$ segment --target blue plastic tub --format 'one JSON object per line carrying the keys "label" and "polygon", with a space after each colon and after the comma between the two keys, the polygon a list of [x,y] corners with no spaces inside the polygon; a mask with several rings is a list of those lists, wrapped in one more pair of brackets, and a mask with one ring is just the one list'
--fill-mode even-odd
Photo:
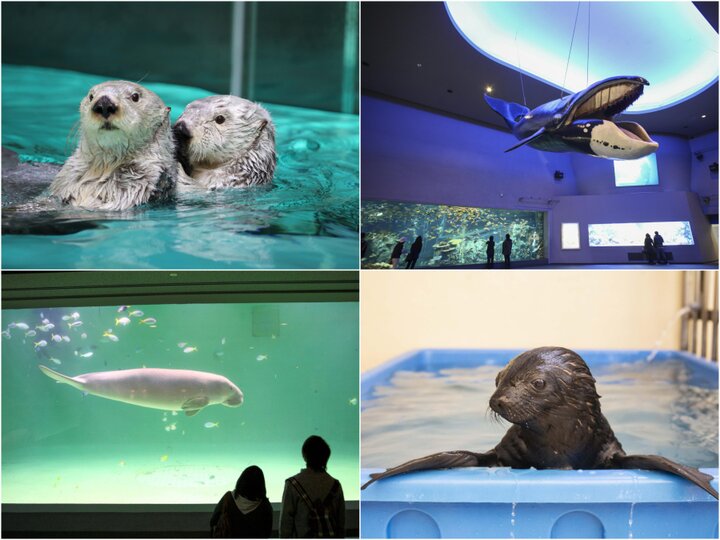
{"label": "blue plastic tub", "polygon": [[[703,490],[680,478],[662,472],[618,470],[596,471],[514,470],[504,468],[465,468],[412,473],[380,481],[361,492],[361,537],[413,538],[466,537],[502,538],[718,538],[718,502]],[[363,410],[373,403],[376,387],[388,385],[397,371],[437,371],[450,368],[473,367],[485,363],[503,365],[520,351],[422,350],[403,356],[365,374],[362,379],[362,396]],[[689,382],[700,381],[717,389],[718,367],[685,353],[660,352],[654,361],[661,362],[671,357],[687,365]],[[647,351],[578,351],[592,370],[605,362],[633,362],[648,355]],[[715,477],[713,484],[717,489],[718,468],[702,468]],[[380,470],[363,468],[361,482],[368,481],[370,473]],[[447,450],[455,449],[455,444],[449,441]]]}

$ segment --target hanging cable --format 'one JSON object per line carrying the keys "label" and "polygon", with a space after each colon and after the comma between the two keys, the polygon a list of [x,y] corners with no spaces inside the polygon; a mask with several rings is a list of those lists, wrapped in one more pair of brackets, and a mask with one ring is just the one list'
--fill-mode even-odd
{"label": "hanging cable", "polygon": [[521,88],[523,100],[523,105],[527,106],[524,88],[524,83],[523,74],[521,66],[520,57],[519,46],[518,48],[517,41],[518,29],[516,29],[515,38],[515,44],[517,59],[517,64],[518,70],[520,77]]}
{"label": "hanging cable", "polygon": [[586,73],[586,87],[589,86],[589,74],[590,52],[590,12],[591,4],[589,1],[587,5],[588,6],[587,13],[587,50]]}
{"label": "hanging cable", "polygon": [[570,48],[569,50],[563,82],[561,90],[561,98],[563,97],[570,60],[572,51],[577,24],[580,7],[580,2],[578,2],[577,7],[571,40]]}

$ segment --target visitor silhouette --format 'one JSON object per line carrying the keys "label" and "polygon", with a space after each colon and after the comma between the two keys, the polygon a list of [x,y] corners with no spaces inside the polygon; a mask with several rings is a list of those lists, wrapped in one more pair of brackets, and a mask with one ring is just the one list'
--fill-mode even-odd
{"label": "visitor silhouette", "polygon": [[649,264],[655,265],[655,249],[653,244],[653,240],[647,232],[644,241],[644,248],[643,250],[647,258]]}
{"label": "visitor silhouette", "polygon": [[226,492],[216,506],[210,521],[211,537],[254,538],[269,538],[272,532],[273,509],[266,495],[266,489],[263,471],[258,467],[254,465],[248,467],[243,471],[238,479],[234,490]]}
{"label": "visitor silhouette", "polygon": [[486,247],[487,261],[487,268],[493,268],[494,262],[494,253],[495,245],[494,236],[491,235],[486,243],[487,249]]}
{"label": "visitor silhouette", "polygon": [[399,264],[400,258],[401,257],[406,239],[405,237],[402,237],[396,244],[393,249],[390,260],[393,269],[397,269]]}
{"label": "visitor silhouette", "polygon": [[658,263],[663,262],[661,263],[667,264],[668,262],[667,257],[664,250],[664,240],[662,236],[657,232],[659,231],[654,231],[653,245],[658,259]]}
{"label": "visitor silhouette", "polygon": [[414,269],[418,258],[420,253],[422,249],[422,236],[417,236],[416,239],[411,246],[408,254],[406,258],[406,269]]}
{"label": "visitor silhouette", "polygon": [[512,241],[509,234],[506,234],[505,239],[502,244],[502,253],[504,257],[505,263],[505,268],[510,269],[510,259],[512,248]]}
{"label": "visitor silhouette", "polygon": [[286,480],[282,500],[280,523],[280,538],[345,537],[345,504],[341,483],[326,472],[327,463],[331,453],[329,445],[319,436],[314,435],[307,438],[302,447],[302,454],[307,466],[294,476]]}

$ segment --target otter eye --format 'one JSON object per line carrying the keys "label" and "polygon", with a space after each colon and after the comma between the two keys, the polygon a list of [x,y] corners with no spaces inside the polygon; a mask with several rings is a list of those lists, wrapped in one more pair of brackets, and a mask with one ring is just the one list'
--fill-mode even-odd
{"label": "otter eye", "polygon": [[89,94],[88,99],[90,100],[88,101],[93,101],[94,96],[92,95],[94,94]]}
{"label": "otter eye", "polygon": [[532,384],[533,384],[534,388],[539,390],[544,388],[545,386],[545,381],[542,379],[538,379],[534,380]]}
{"label": "otter eye", "polygon": [[215,119],[216,123],[220,124],[224,123],[225,119],[224,116],[220,115],[219,115],[215,117]]}
{"label": "otter eye", "polygon": [[134,93],[131,95],[131,99],[135,102],[138,102],[140,97],[139,93]]}

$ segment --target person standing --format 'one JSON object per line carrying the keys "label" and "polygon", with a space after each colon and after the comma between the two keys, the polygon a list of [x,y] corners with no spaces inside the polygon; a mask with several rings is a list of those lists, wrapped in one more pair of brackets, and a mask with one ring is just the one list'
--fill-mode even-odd
{"label": "person standing", "polygon": [[654,265],[655,263],[655,249],[653,244],[653,240],[647,232],[644,242],[644,252],[647,258],[649,264]]}
{"label": "person standing", "polygon": [[491,235],[486,243],[487,267],[489,269],[493,268],[494,262],[494,253],[495,245],[494,236]]}
{"label": "person standing", "polygon": [[286,480],[282,500],[279,536],[283,538],[326,538],[333,537],[340,538],[345,536],[345,503],[342,488],[339,481],[325,471],[331,452],[329,445],[320,436],[314,435],[307,438],[302,447],[302,455],[307,467],[294,476]]}
{"label": "person standing", "polygon": [[416,240],[414,241],[406,258],[406,269],[414,269],[418,258],[420,253],[422,249],[422,236],[417,236]]}
{"label": "person standing", "polygon": [[255,465],[246,468],[238,479],[234,490],[226,492],[216,507],[210,520],[211,532],[211,537],[254,538],[269,538],[272,532],[273,510],[267,496],[264,475],[261,469]]}
{"label": "person standing", "polygon": [[506,234],[505,239],[502,244],[502,253],[504,257],[505,263],[505,268],[510,269],[510,260],[512,248],[512,241],[509,234]]}
{"label": "person standing", "polygon": [[653,244],[658,261],[658,265],[661,262],[667,264],[668,262],[667,257],[664,251],[664,240],[662,236],[656,230],[654,233]]}
{"label": "person standing", "polygon": [[395,245],[391,255],[390,261],[393,269],[397,269],[399,265],[400,258],[402,254],[404,247],[404,243],[407,239],[403,236]]}

